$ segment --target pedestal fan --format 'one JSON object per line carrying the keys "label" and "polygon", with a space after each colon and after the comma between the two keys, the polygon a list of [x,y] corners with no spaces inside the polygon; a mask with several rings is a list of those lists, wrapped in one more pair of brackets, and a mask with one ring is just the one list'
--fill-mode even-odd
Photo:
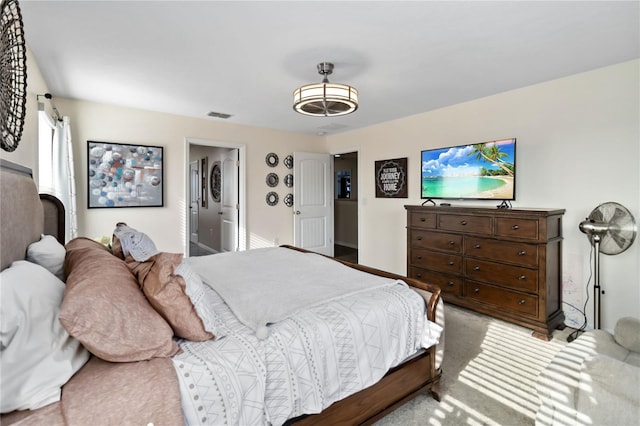
{"label": "pedestal fan", "polygon": [[579,229],[587,235],[594,249],[594,329],[600,329],[600,298],[599,257],[600,253],[611,255],[620,254],[630,247],[634,241],[636,234],[636,223],[634,218],[627,208],[616,202],[606,202],[596,207],[585,220],[579,224]]}

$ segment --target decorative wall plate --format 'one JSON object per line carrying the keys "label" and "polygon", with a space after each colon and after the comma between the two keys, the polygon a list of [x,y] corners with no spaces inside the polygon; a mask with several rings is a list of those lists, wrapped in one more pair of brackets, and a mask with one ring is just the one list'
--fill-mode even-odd
{"label": "decorative wall plate", "polygon": [[269,192],[266,196],[266,203],[270,206],[274,206],[278,204],[279,198],[276,192]]}
{"label": "decorative wall plate", "polygon": [[293,187],[293,175],[291,174],[287,174],[284,179],[284,183],[286,187],[290,188]]}
{"label": "decorative wall plate", "polygon": [[221,173],[220,162],[215,162],[211,169],[210,180],[210,185],[212,197],[214,202],[221,202]]}
{"label": "decorative wall plate", "polygon": [[276,167],[278,165],[279,161],[279,160],[278,156],[274,153],[270,153],[266,156],[265,160],[268,166],[272,167]]}
{"label": "decorative wall plate", "polygon": [[267,186],[272,187],[273,187],[277,186],[279,182],[279,178],[277,174],[275,173],[269,173],[266,178],[266,182]]}
{"label": "decorative wall plate", "polygon": [[1,135],[0,145],[3,150],[11,152],[16,149],[20,141],[23,130],[26,113],[26,94],[27,79],[26,50],[22,18],[20,8],[17,0],[2,0],[1,4],[0,39],[0,62],[2,66],[0,70],[0,101],[3,107],[0,111]]}
{"label": "decorative wall plate", "polygon": [[285,165],[287,169],[292,169],[294,164],[294,160],[292,155],[289,155],[285,157],[284,161],[284,165]]}
{"label": "decorative wall plate", "polygon": [[287,207],[292,207],[293,205],[293,194],[287,194],[284,198],[284,202]]}

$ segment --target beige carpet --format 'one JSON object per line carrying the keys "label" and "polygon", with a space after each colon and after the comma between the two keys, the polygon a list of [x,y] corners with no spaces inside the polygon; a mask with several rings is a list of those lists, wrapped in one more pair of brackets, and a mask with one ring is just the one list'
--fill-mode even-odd
{"label": "beige carpet", "polygon": [[531,330],[447,304],[445,311],[445,352],[441,385],[441,402],[437,402],[429,395],[421,395],[376,423],[377,426],[398,425],[495,425],[510,426],[533,425],[539,400],[535,390],[537,375],[566,343],[566,338],[571,330],[556,331],[550,343],[531,337]]}

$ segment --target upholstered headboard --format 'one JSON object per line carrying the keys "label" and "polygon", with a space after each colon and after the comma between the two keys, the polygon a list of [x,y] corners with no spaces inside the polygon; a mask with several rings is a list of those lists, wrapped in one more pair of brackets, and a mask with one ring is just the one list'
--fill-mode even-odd
{"label": "upholstered headboard", "polygon": [[8,161],[0,159],[0,243],[1,271],[9,266],[13,261],[25,258],[27,248],[31,243],[39,240],[42,234],[53,235],[64,245],[64,208],[58,199],[50,195],[39,195],[30,169]]}

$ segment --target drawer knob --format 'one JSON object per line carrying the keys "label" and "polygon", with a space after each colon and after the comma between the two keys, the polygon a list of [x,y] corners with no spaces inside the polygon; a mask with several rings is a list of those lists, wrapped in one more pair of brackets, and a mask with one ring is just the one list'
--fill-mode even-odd
{"label": "drawer knob", "polygon": [[450,261],[447,263],[451,266],[452,266],[456,263],[454,261]]}
{"label": "drawer knob", "polygon": [[522,256],[526,255],[526,251],[524,250],[522,250],[518,252],[518,256]]}
{"label": "drawer knob", "polygon": [[526,276],[522,275],[518,277],[518,280],[522,281],[526,279]]}
{"label": "drawer knob", "polygon": [[417,278],[422,278],[422,274],[421,273],[417,273],[419,274],[416,274]]}
{"label": "drawer knob", "polygon": [[425,217],[421,217],[420,220],[421,222],[425,222],[426,220],[426,218]]}
{"label": "drawer knob", "polygon": [[452,287],[454,286],[454,283],[451,281],[450,280],[447,284],[447,286]]}
{"label": "drawer knob", "polygon": [[461,223],[460,224],[464,226],[467,225],[467,221],[463,220],[459,222]]}
{"label": "drawer knob", "polygon": [[479,288],[474,288],[473,292],[474,290],[474,293],[479,293]]}
{"label": "drawer knob", "polygon": [[451,246],[455,245],[455,242],[454,241],[450,241],[447,243]]}
{"label": "drawer knob", "polygon": [[512,228],[512,230],[518,230],[519,228],[519,226],[517,225],[513,225]]}
{"label": "drawer knob", "polygon": [[522,299],[518,302],[519,304],[520,305],[524,305],[526,303],[524,299]]}
{"label": "drawer knob", "polygon": [[416,240],[421,241],[423,239],[422,236],[418,236],[417,235]]}
{"label": "drawer knob", "polygon": [[417,255],[417,259],[420,260],[422,260],[423,257],[421,255]]}
{"label": "drawer knob", "polygon": [[481,247],[481,245],[479,244],[475,244],[474,247],[476,249],[480,249]]}
{"label": "drawer knob", "polygon": [[478,266],[476,266],[472,269],[475,271],[479,271],[480,269],[480,267]]}

